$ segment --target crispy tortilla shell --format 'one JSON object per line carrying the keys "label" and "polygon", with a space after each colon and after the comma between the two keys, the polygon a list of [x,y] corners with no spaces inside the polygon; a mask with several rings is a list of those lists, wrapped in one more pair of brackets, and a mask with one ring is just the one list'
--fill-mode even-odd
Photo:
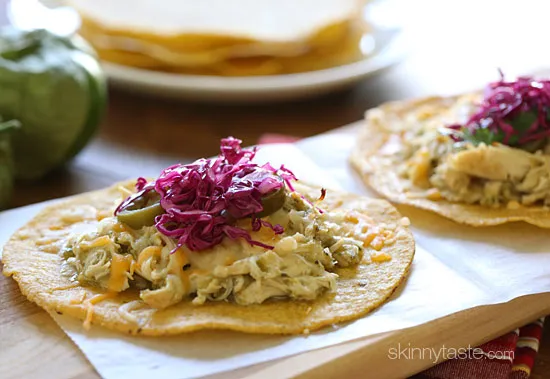
{"label": "crispy tortilla shell", "polygon": [[478,95],[473,93],[469,95],[448,97],[433,97],[397,102],[390,102],[367,112],[366,121],[361,130],[355,147],[350,159],[352,165],[360,175],[363,181],[381,195],[395,203],[404,204],[431,211],[462,224],[474,226],[492,226],[517,221],[523,221],[544,228],[550,228],[550,210],[541,206],[522,206],[518,209],[494,208],[478,205],[451,202],[444,199],[438,200],[431,200],[425,196],[426,190],[415,188],[409,180],[399,175],[399,164],[403,163],[392,159],[392,154],[387,148],[391,138],[393,143],[400,138],[400,133],[406,126],[403,120],[414,118],[430,118],[432,122],[437,119],[441,120],[441,126],[449,123],[448,115],[443,112],[460,99],[468,101],[467,97],[473,99]]}
{"label": "crispy tortilla shell", "polygon": [[[208,302],[203,305],[194,305],[188,300],[162,310],[155,310],[146,306],[130,311],[135,320],[124,316],[120,307],[139,299],[138,292],[126,291],[94,304],[92,324],[127,333],[153,336],[182,333],[206,329],[226,329],[250,333],[295,334],[311,331],[328,325],[358,318],[379,306],[387,299],[405,278],[414,256],[414,240],[407,226],[403,225],[401,216],[394,207],[384,200],[371,199],[342,193],[329,192],[323,206],[326,210],[342,207],[363,212],[379,223],[395,226],[395,243],[383,247],[381,252],[391,255],[391,260],[375,264],[370,259],[371,247],[365,250],[365,260],[354,269],[341,269],[337,272],[340,276],[335,292],[325,294],[314,301],[300,301],[286,300],[268,301],[259,305],[243,306],[227,302]],[[78,223],[67,222],[71,215],[88,213],[91,220],[95,217],[92,206],[100,213],[112,210],[115,203],[121,200],[121,195],[115,186],[110,188],[77,196],[44,209],[33,219],[14,234],[3,249],[4,274],[13,277],[18,283],[23,294],[47,310],[60,312],[84,320],[87,312],[86,300],[104,292],[94,288],[81,286],[61,274],[64,262],[59,252],[64,236],[78,228]],[[300,190],[312,191],[318,196],[319,190],[311,187],[299,186]]]}

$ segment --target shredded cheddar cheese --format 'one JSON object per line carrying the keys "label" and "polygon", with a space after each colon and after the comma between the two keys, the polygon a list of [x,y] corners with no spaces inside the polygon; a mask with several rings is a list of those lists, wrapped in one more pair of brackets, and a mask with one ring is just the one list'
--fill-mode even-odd
{"label": "shredded cheddar cheese", "polygon": [[383,252],[379,252],[371,254],[371,258],[373,262],[377,262],[378,263],[390,261],[392,259],[390,254]]}
{"label": "shredded cheddar cheese", "polygon": [[393,231],[389,230],[383,230],[381,233],[382,237],[383,235],[385,239],[389,239],[393,237],[394,234]]}
{"label": "shredded cheddar cheese", "polygon": [[151,257],[160,257],[161,255],[161,247],[157,246],[149,246],[142,250],[138,257],[137,264],[138,267],[140,268],[145,261]]}
{"label": "shredded cheddar cheese", "polygon": [[91,323],[93,319],[93,311],[94,305],[98,303],[107,299],[115,297],[117,293],[106,293],[104,294],[99,294],[95,296],[90,299],[85,301],[86,308],[86,314],[85,319],[83,323],[84,330],[90,330],[91,326]]}
{"label": "shredded cheddar cheese", "polygon": [[124,224],[120,223],[116,223],[113,227],[113,230],[116,232],[120,233],[125,232],[129,232],[129,230]]}
{"label": "shredded cheddar cheese", "polygon": [[378,251],[381,250],[384,245],[384,239],[381,235],[377,235],[371,243],[370,246],[374,249]]}
{"label": "shredded cheddar cheese", "polygon": [[427,183],[431,166],[429,153],[426,148],[422,148],[417,151],[413,156],[408,163],[408,174],[413,184],[423,186]]}
{"label": "shredded cheddar cheese", "polygon": [[378,235],[377,233],[371,232],[372,233],[368,233],[363,241],[363,246],[366,247],[370,246],[370,245],[373,241]]}
{"label": "shredded cheddar cheese", "polygon": [[107,236],[101,236],[94,240],[89,242],[87,241],[83,241],[80,245],[80,247],[84,249],[88,249],[105,246],[110,244],[112,243],[111,239]]}
{"label": "shredded cheddar cheese", "polygon": [[430,200],[437,201],[442,199],[442,196],[438,189],[434,188],[432,188],[428,190],[426,194],[426,198]]}
{"label": "shredded cheddar cheese", "polygon": [[100,221],[106,218],[111,216],[112,214],[112,212],[110,211],[99,211],[96,215],[97,222],[98,221]]}
{"label": "shredded cheddar cheese", "polygon": [[354,214],[347,214],[345,217],[345,221],[347,221],[355,224],[359,223],[359,218]]}

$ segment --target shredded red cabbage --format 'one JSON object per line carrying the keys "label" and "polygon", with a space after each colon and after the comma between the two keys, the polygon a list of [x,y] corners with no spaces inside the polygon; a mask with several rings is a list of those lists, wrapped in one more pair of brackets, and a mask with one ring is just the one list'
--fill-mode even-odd
{"label": "shredded red cabbage", "polygon": [[485,89],[484,98],[477,112],[471,116],[465,125],[452,125],[448,127],[463,133],[451,134],[456,141],[469,140],[488,143],[497,142],[512,146],[521,146],[531,142],[538,141],[550,136],[550,80],[540,80],[529,77],[521,77],[514,81],[508,82],[504,80],[504,75],[500,72],[501,80],[489,84]]}
{"label": "shredded red cabbage", "polygon": [[146,179],[142,177],[141,177],[137,179],[136,186],[137,191],[142,191],[148,183]]}
{"label": "shredded red cabbage", "polygon": [[155,226],[162,234],[178,240],[177,247],[185,246],[194,251],[204,250],[219,244],[225,236],[233,239],[242,238],[252,245],[260,246],[269,250],[273,247],[252,239],[248,231],[233,224],[235,220],[251,216],[253,232],[265,227],[271,228],[276,234],[282,234],[283,228],[279,225],[273,225],[254,216],[263,210],[261,199],[263,196],[279,189],[285,185],[277,176],[283,179],[289,189],[293,190],[290,181],[297,180],[291,171],[283,167],[276,169],[268,164],[261,166],[251,162],[255,155],[256,149],[248,150],[242,149],[240,140],[230,137],[221,141],[221,153],[216,159],[201,159],[191,164],[184,165],[178,164],[163,170],[158,179],[149,183],[144,178],[139,178],[136,185],[138,191],[155,190],[160,196],[160,204],[166,213],[156,217]]}

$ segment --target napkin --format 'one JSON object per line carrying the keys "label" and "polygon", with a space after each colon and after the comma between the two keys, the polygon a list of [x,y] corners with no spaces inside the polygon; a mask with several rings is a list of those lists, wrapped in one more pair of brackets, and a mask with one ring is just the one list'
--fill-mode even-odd
{"label": "napkin", "polygon": [[503,379],[528,379],[534,364],[542,334],[544,318],[534,322],[480,346],[480,354],[473,357],[459,359],[455,358],[442,363],[413,377],[413,379],[476,379],[480,378]]}

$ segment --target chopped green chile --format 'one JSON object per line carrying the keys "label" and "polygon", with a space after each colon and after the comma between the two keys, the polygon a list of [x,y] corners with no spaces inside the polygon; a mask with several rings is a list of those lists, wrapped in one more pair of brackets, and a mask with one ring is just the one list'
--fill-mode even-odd
{"label": "chopped green chile", "polygon": [[[143,191],[136,194],[122,207],[117,211],[116,216],[119,221],[126,224],[134,229],[139,229],[146,226],[151,226],[155,224],[155,218],[165,212],[162,207],[157,193],[153,191]],[[286,190],[284,186],[261,198],[263,210],[256,217],[265,217],[279,210],[284,205],[286,194]]]}
{"label": "chopped green chile", "polygon": [[140,229],[145,226],[152,226],[155,222],[155,217],[164,213],[164,210],[160,204],[160,199],[157,193],[153,191],[141,191],[136,194],[116,212],[116,216],[119,221],[126,224],[134,229]]}
{"label": "chopped green chile", "polygon": [[145,226],[150,226],[154,225],[155,217],[164,213],[164,209],[161,207],[160,202],[158,202],[140,209],[124,209],[120,211],[117,215],[117,219],[121,222],[126,224],[134,229],[140,229]]}
{"label": "chopped green chile", "polygon": [[135,288],[141,291],[142,290],[152,289],[152,283],[138,274],[134,272],[133,278],[129,283],[131,287]]}
{"label": "chopped green chile", "polygon": [[284,186],[283,186],[278,189],[272,193],[268,194],[261,199],[263,210],[256,216],[260,218],[265,217],[275,212],[283,207],[285,201],[286,195],[286,190]]}

